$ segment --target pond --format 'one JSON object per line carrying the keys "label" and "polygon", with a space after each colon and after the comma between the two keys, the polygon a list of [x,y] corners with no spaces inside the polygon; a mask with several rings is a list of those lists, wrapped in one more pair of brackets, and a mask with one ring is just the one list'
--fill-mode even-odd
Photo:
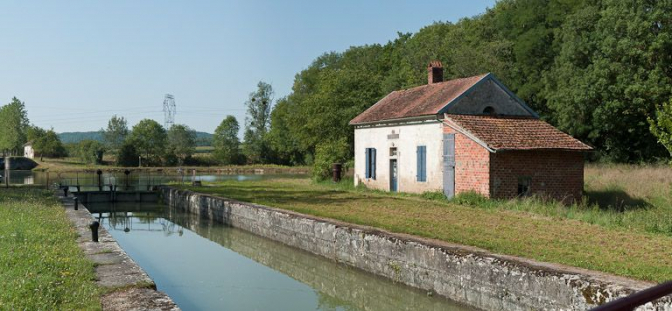
{"label": "pond", "polygon": [[395,283],[390,280],[317,256],[253,234],[157,204],[137,203],[102,203],[87,206],[95,216],[100,218],[101,224],[113,235],[120,245],[155,281],[159,290],[166,292],[184,310],[414,310],[473,310],[441,297],[428,295],[426,292]]}

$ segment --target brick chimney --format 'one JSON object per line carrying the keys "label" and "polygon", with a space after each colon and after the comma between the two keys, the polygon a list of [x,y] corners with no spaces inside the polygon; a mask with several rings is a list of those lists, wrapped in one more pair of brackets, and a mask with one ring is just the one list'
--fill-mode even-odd
{"label": "brick chimney", "polygon": [[430,62],[427,68],[428,76],[428,84],[443,82],[443,70],[442,63],[439,61],[433,61],[431,62]]}

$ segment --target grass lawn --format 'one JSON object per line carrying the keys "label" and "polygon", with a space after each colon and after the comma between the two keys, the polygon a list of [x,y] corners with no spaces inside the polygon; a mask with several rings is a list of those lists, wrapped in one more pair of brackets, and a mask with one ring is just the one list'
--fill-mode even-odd
{"label": "grass lawn", "polygon": [[[459,202],[438,199],[432,194],[424,195],[394,194],[353,188],[349,180],[338,184],[312,182],[308,179],[278,179],[258,181],[230,181],[206,184],[202,187],[184,187],[191,190],[348,222],[381,228],[394,232],[406,233],[466,245],[476,246],[495,252],[601,271],[634,278],[659,282],[672,279],[672,236],[659,232],[649,232],[643,224],[633,228],[625,224],[619,225],[609,222],[618,211],[590,204],[570,207],[533,200],[502,202],[496,201],[463,199]],[[594,220],[603,220],[603,224],[591,223],[580,217],[582,210]],[[637,209],[636,213],[644,213],[647,209]]]}
{"label": "grass lawn", "polygon": [[75,241],[77,234],[71,226],[63,209],[50,192],[31,188],[1,188],[0,196],[0,310],[100,310],[99,290],[95,282],[93,264],[87,260]]}

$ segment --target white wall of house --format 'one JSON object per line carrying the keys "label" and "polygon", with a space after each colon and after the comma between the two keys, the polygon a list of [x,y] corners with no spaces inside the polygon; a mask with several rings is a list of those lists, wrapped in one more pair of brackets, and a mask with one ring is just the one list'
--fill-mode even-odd
{"label": "white wall of house", "polygon": [[32,159],[34,158],[34,150],[32,147],[32,145],[27,145],[25,146],[24,147],[24,157],[26,157]]}
{"label": "white wall of house", "polygon": [[[396,158],[390,155],[390,148],[397,148],[398,182],[398,191],[421,193],[427,191],[441,191],[443,178],[442,171],[442,124],[436,120],[430,123],[376,127],[360,127],[355,129],[355,166],[354,179],[355,185],[362,183],[371,189],[390,190],[390,159]],[[426,145],[426,182],[417,182],[417,157],[416,153],[417,146]],[[367,179],[365,170],[366,166],[366,148],[376,148],[376,179]],[[398,138],[391,138],[387,135],[396,136],[393,134],[398,134]]]}

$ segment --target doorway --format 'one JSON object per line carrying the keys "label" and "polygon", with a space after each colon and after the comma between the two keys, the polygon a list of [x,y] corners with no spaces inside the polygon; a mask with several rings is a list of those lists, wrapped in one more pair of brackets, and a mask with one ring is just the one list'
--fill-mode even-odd
{"label": "doorway", "polygon": [[397,159],[391,159],[390,162],[390,191],[393,192],[397,192],[398,190],[398,172]]}

